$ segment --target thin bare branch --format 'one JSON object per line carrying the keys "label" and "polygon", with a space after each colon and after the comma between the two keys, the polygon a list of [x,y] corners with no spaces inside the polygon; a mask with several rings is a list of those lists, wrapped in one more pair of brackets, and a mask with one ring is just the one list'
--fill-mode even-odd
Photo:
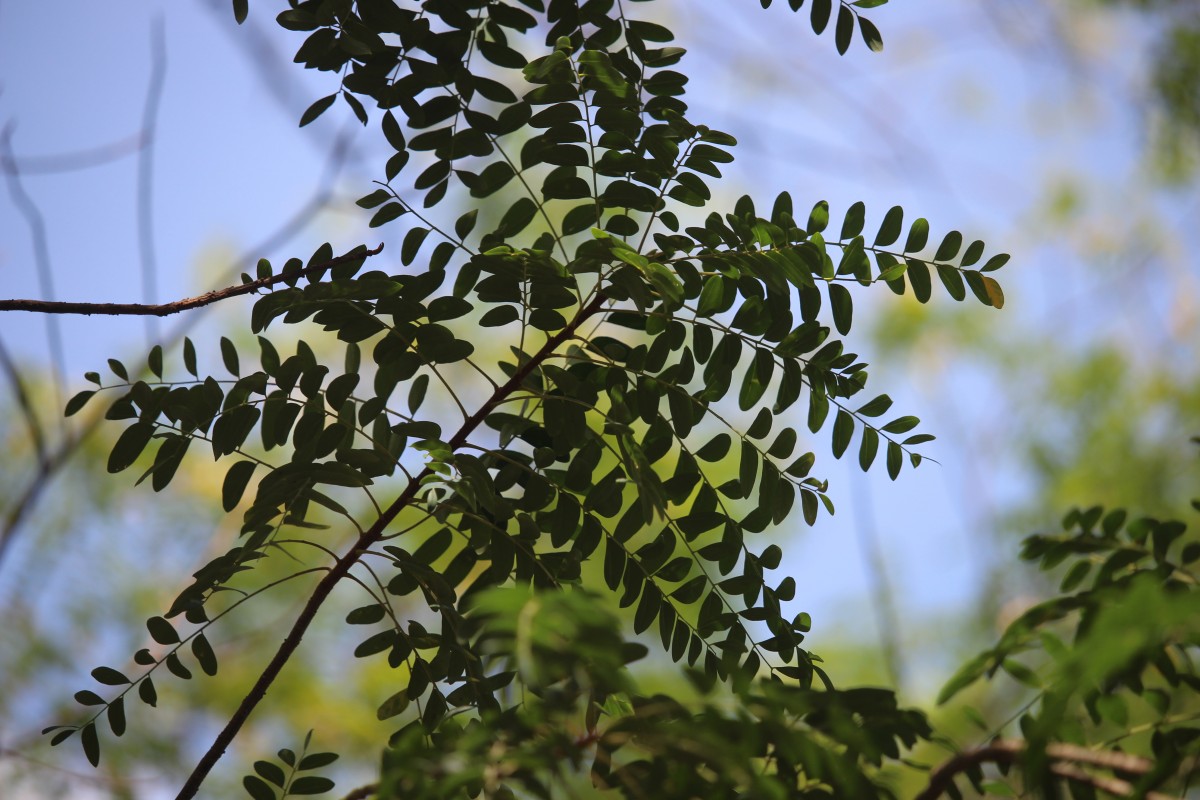
{"label": "thin bare branch", "polygon": [[0,339],[0,368],[4,373],[10,383],[15,399],[27,425],[37,458],[39,468],[43,470],[48,462],[46,446],[46,438],[41,425],[34,410],[23,380],[4,343]]}
{"label": "thin bare branch", "polygon": [[[59,444],[56,449],[47,454],[45,459],[40,461],[33,477],[28,485],[4,516],[0,531],[0,565],[5,557],[18,529],[44,491],[53,476],[75,450],[82,437],[68,434]],[[98,415],[97,420],[102,419],[103,415]]]}
{"label": "thin bare branch", "polygon": [[139,132],[108,143],[80,150],[54,154],[16,157],[0,162],[0,171],[7,172],[15,170],[24,175],[38,175],[63,173],[80,171],[108,164],[136,153],[144,145],[144,135]]}
{"label": "thin bare branch", "polygon": [[[153,171],[158,118],[166,75],[167,57],[163,19],[160,14],[152,21],[150,35],[151,59],[150,79],[143,108],[142,125],[144,145],[139,151],[137,169],[137,225],[140,263],[144,303],[155,303],[158,298],[157,273],[153,212],[154,208]],[[147,348],[158,340],[157,317],[146,316]]]}
{"label": "thin bare branch", "polygon": [[162,304],[102,303],[29,300],[16,299],[0,301],[0,311],[24,311],[33,313],[126,316],[153,316],[162,317],[188,310],[205,306],[230,298],[255,292],[295,278],[375,255],[384,249],[381,243],[376,249],[355,253],[349,253],[306,267],[297,273],[273,275],[246,283],[208,292],[202,295]]}
{"label": "thin bare branch", "polygon": [[[50,301],[54,301],[56,294],[49,252],[49,246],[45,220],[40,210],[24,189],[13,153],[11,141],[15,126],[10,121],[0,133],[0,161],[11,198],[28,225],[34,250],[35,265],[41,293]],[[55,318],[47,318],[46,327],[51,363],[53,367],[55,387],[59,405],[63,402],[63,385],[65,369],[65,355],[60,326]]]}
{"label": "thin bare branch", "polygon": [[901,644],[901,624],[894,593],[887,571],[887,560],[884,555],[874,516],[875,507],[871,498],[870,478],[866,475],[856,475],[850,479],[849,484],[855,531],[865,568],[870,582],[871,602],[879,631],[880,643],[889,680],[899,689],[903,687],[905,674]]}

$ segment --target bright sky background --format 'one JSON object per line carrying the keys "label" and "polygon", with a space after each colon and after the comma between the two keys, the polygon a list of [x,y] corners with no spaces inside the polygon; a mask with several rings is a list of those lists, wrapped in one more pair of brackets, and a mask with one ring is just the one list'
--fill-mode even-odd
{"label": "bright sky background", "polygon": [[[742,142],[715,207],[749,191],[766,210],[779,190],[789,190],[800,209],[827,198],[835,220],[857,199],[867,202],[869,232],[893,203],[930,220],[934,243],[952,227],[1014,257],[999,275],[1009,301],[1001,313],[967,301],[997,337],[1022,328],[1086,342],[1113,335],[1165,348],[1181,316],[1197,313],[1180,298],[1195,297],[1196,267],[1186,254],[1199,243],[1196,191],[1156,191],[1144,175],[1143,85],[1150,31],[1123,15],[1048,15],[1042,2],[904,0],[867,13],[884,33],[885,53],[872,55],[857,38],[847,57],[837,57],[830,32],[818,39],[782,0],[767,12],[752,0],[691,0],[658,9],[684,15],[671,23],[690,55],[684,62],[694,119],[732,133]],[[295,124],[307,103],[335,89],[332,75],[306,73],[289,61],[301,38],[273,25],[274,4],[251,2],[251,23],[238,29],[224,0],[62,0],[53,3],[6,0],[0,5],[0,127],[8,126],[25,189],[44,218],[56,299],[127,302],[144,300],[137,209],[138,154],[68,173],[39,171],[55,158],[136,137],[150,80],[152,21],[162,19],[168,63],[153,155],[152,236],[158,302],[233,283],[221,267],[235,254],[304,259],[325,239],[338,249],[381,240],[379,231],[364,232],[368,213],[341,205],[279,248],[252,250],[325,184],[331,143],[340,131],[350,131],[350,156],[334,187],[344,201],[364,195],[383,170],[377,122],[364,131],[342,104],[305,130]],[[858,304],[853,348],[874,365],[871,383],[940,437],[926,452],[939,461],[888,482],[881,465],[865,479],[852,458],[833,462],[825,435],[811,441],[840,513],[802,531],[782,568],[800,583],[797,608],[813,614],[815,650],[823,638],[871,636],[870,580],[856,532],[864,524],[876,529],[903,620],[969,604],[988,560],[1016,552],[993,553],[979,530],[994,509],[1022,492],[1021,474],[988,458],[1005,431],[996,395],[969,365],[948,361],[954,344],[879,364],[865,335],[874,301],[897,302],[882,288]],[[133,319],[61,317],[67,395],[84,387],[82,375],[113,355],[137,363],[146,349],[145,322]],[[27,223],[7,191],[0,193],[0,297],[46,298]],[[51,367],[46,319],[30,315],[0,315],[0,338],[26,367]],[[1068,229],[1045,222],[1054,198],[1072,187],[1087,198]],[[936,617],[915,634],[930,640],[954,631]],[[222,325],[234,323],[250,306],[237,300],[223,310]],[[0,604],[7,593],[19,557],[0,571]],[[194,335],[202,350],[213,352],[218,328]],[[939,675],[914,679],[915,689],[938,684]],[[934,305],[953,304],[935,284]],[[656,6],[635,4],[632,13],[653,13]],[[1141,246],[1150,240],[1168,243],[1154,252]],[[172,331],[181,320],[168,317],[160,330]]]}

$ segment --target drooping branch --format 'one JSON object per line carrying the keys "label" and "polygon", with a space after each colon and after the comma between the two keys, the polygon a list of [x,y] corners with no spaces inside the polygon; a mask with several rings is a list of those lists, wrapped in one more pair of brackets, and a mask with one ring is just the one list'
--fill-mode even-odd
{"label": "drooping branch", "polygon": [[0,300],[0,311],[24,311],[33,313],[126,316],[156,316],[161,317],[212,304],[229,298],[247,294],[302,276],[375,255],[382,251],[383,243],[374,249],[356,253],[349,253],[304,268],[297,273],[277,274],[242,284],[208,292],[202,295],[161,304],[113,303],[100,303],[32,300],[20,299]]}
{"label": "drooping branch", "polygon": [[[341,556],[317,584],[279,647],[229,720],[200,760],[178,794],[175,800],[189,800],[195,796],[204,780],[228,747],[298,647],[309,626],[335,586],[345,577],[365,552],[381,538],[390,524],[412,504],[425,478],[433,473],[428,466],[409,481],[405,488],[368,529],[362,532],[353,546]],[[580,309],[568,325],[549,338],[530,359],[518,367],[510,378],[493,393],[447,442],[450,451],[458,450],[491,412],[522,386],[526,378],[565,342],[575,336],[580,326],[599,311],[608,299],[603,292],[597,291],[591,301]]]}
{"label": "drooping branch", "polygon": [[[1045,753],[1050,762],[1049,770],[1053,774],[1064,779],[1085,784],[1117,796],[1131,797],[1135,788],[1127,782],[1113,777],[1093,775],[1076,765],[1082,764],[1127,773],[1144,775],[1153,768],[1153,761],[1131,754],[1111,751],[1097,751],[1076,745],[1061,743],[1047,745]],[[982,764],[1012,764],[1029,748],[1024,740],[996,740],[989,745],[960,753],[943,763],[933,771],[926,787],[913,800],[936,800],[949,790],[956,776]],[[1172,800],[1166,794],[1149,792],[1141,796],[1148,800]]]}

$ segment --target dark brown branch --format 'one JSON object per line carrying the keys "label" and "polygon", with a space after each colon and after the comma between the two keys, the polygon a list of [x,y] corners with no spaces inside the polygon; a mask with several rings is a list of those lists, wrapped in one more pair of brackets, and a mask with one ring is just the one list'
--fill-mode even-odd
{"label": "dark brown branch", "polygon": [[[1092,750],[1072,744],[1053,743],[1046,746],[1046,757],[1052,761],[1049,768],[1052,773],[1067,780],[1089,784],[1095,788],[1119,796],[1132,796],[1133,786],[1122,780],[1105,776],[1095,776],[1079,768],[1075,764],[1086,764],[1101,768],[1136,774],[1146,774],[1153,768],[1153,762],[1141,757],[1121,752]],[[985,763],[1012,764],[1027,750],[1027,743],[1021,740],[996,740],[989,745],[957,754],[934,770],[925,789],[916,796],[913,800],[936,800],[949,789],[957,775]],[[1162,793],[1150,792],[1144,795],[1145,800],[1173,800]]]}
{"label": "dark brown branch", "polygon": [[375,249],[357,253],[349,253],[305,268],[296,273],[274,275],[239,285],[212,291],[202,295],[162,304],[102,303],[30,300],[15,299],[0,301],[0,311],[23,311],[48,314],[69,314],[131,316],[156,316],[161,317],[204,306],[233,297],[243,295],[312,273],[378,254],[384,248],[381,244]]}
{"label": "dark brown branch", "polygon": [[375,796],[378,792],[378,784],[370,784],[356,788],[344,796],[341,800],[366,800],[371,797]]}
{"label": "dark brown branch", "polygon": [[[346,576],[362,555],[383,536],[387,528],[414,500],[424,479],[434,472],[427,466],[407,484],[400,496],[388,506],[374,523],[360,535],[352,548],[338,559],[318,583],[283,641],[253,686],[197,765],[177,795],[176,800],[188,800],[194,797],[208,774],[226,750],[297,648],[316,614],[339,581]],[[581,308],[569,324],[553,336],[479,407],[447,443],[452,452],[460,448],[490,413],[520,387],[528,376],[566,341],[573,337],[580,326],[601,309],[608,297],[598,291],[593,300]]]}

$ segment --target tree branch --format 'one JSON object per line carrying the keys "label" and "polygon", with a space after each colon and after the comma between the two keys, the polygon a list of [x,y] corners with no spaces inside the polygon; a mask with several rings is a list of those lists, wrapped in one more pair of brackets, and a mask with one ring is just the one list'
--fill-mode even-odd
{"label": "tree branch", "polygon": [[[14,131],[14,123],[9,122],[0,133],[0,165],[4,166],[5,182],[13,202],[25,220],[28,227],[34,254],[34,263],[41,293],[53,301],[56,292],[45,217],[38,206],[24,188],[20,173],[17,167],[11,141]],[[47,340],[52,366],[57,405],[61,407],[64,397],[65,352],[58,320],[49,316],[45,321]]]}
{"label": "tree branch", "polygon": [[[158,121],[167,68],[167,54],[163,19],[160,13],[152,22],[150,35],[151,51],[150,79],[143,108],[142,131],[144,146],[139,150],[137,165],[137,229],[144,302],[151,303],[158,300],[158,290],[154,217],[154,167]],[[156,316],[146,316],[147,349],[158,340],[158,324]]]}
{"label": "tree branch", "polygon": [[251,293],[298,277],[378,254],[384,249],[382,243],[374,249],[356,253],[352,252],[304,268],[297,273],[278,274],[246,283],[208,292],[199,296],[161,304],[105,303],[50,301],[18,299],[0,300],[0,311],[23,311],[35,313],[128,316],[156,316],[161,317],[204,306],[233,297]]}
{"label": "tree branch", "polygon": [[[353,547],[336,561],[332,568],[321,578],[276,652],[225,726],[201,759],[177,795],[176,800],[189,800],[195,796],[207,775],[223,754],[297,648],[316,614],[336,585],[358,561],[361,556],[382,537],[387,528],[413,501],[424,479],[433,473],[432,467],[427,466],[411,479],[397,499],[388,506],[369,529],[361,533]],[[608,298],[599,290],[593,299],[580,309],[568,325],[549,338],[533,357],[526,362],[471,415],[447,443],[451,451],[457,450],[492,411],[521,386],[530,373],[564,342],[571,338],[582,324],[601,309]]]}
{"label": "tree branch", "polygon": [[[1046,757],[1052,761],[1049,768],[1052,773],[1067,780],[1088,784],[1095,788],[1117,796],[1132,796],[1134,787],[1127,782],[1114,778],[1092,775],[1074,765],[1086,764],[1105,769],[1137,774],[1147,774],[1153,767],[1153,761],[1134,755],[1112,751],[1096,751],[1067,743],[1051,743],[1045,748]],[[988,745],[959,753],[934,770],[925,789],[916,796],[913,800],[935,800],[948,791],[957,775],[984,763],[1013,764],[1028,748],[1027,742],[1020,740],[997,740]],[[1147,800],[1173,800],[1168,795],[1155,792],[1149,792],[1142,796]]]}

